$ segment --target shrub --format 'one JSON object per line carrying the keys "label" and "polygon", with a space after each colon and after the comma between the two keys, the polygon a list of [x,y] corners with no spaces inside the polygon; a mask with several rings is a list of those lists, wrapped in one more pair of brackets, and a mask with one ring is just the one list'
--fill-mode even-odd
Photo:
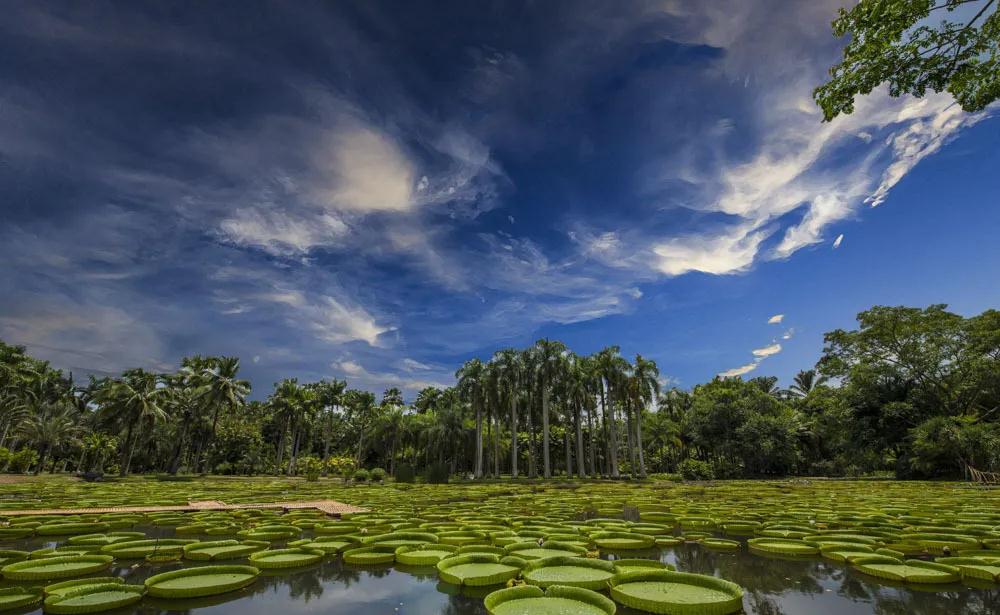
{"label": "shrub", "polygon": [[411,464],[398,464],[395,469],[395,474],[394,478],[397,483],[413,483],[415,479],[415,470]]}
{"label": "shrub", "polygon": [[369,472],[363,468],[359,468],[354,472],[353,476],[354,482],[366,482],[369,480],[370,476]]}
{"label": "shrub", "polygon": [[13,473],[24,473],[30,468],[38,462],[38,455],[36,451],[32,449],[22,449],[10,455],[9,462],[9,470]]}
{"label": "shrub", "polygon": [[448,465],[444,463],[434,463],[427,467],[424,474],[425,483],[434,484],[444,484],[449,482],[450,471]]}
{"label": "shrub", "polygon": [[306,456],[301,461],[301,473],[305,476],[307,481],[312,482],[317,481],[322,473],[324,466],[323,461],[314,456]]}
{"label": "shrub", "polygon": [[383,468],[376,467],[371,470],[369,474],[371,481],[376,482],[383,482],[387,475],[387,473]]}
{"label": "shrub", "polygon": [[678,471],[682,478],[686,480],[710,480],[714,478],[712,466],[706,462],[690,458],[684,460],[678,464]]}
{"label": "shrub", "polygon": [[326,463],[327,471],[331,474],[343,477],[345,482],[353,475],[355,467],[355,462],[351,457],[345,456],[331,456]]}
{"label": "shrub", "polygon": [[723,459],[716,459],[711,464],[711,478],[724,479],[731,479],[743,477],[745,473],[743,468],[739,463]]}

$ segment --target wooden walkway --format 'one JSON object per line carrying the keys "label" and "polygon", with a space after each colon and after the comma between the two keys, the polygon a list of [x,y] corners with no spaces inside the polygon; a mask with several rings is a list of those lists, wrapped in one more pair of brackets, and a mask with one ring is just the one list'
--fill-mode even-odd
{"label": "wooden walkway", "polygon": [[57,515],[95,514],[130,512],[137,513],[168,512],[186,512],[261,509],[299,510],[304,509],[317,509],[330,516],[338,517],[345,513],[368,512],[368,509],[358,507],[332,500],[273,503],[255,503],[229,504],[219,501],[198,501],[190,502],[186,505],[162,506],[125,506],[90,508],[54,509],[0,510],[0,516]]}

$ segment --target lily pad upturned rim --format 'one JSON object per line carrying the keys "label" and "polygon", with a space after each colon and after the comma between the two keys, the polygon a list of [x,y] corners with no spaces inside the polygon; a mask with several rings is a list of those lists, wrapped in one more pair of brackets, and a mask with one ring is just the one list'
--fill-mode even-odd
{"label": "lily pad upturned rim", "polygon": [[[608,615],[614,615],[617,609],[614,602],[596,591],[575,587],[556,585],[551,586],[545,590],[536,586],[527,585],[498,590],[487,595],[484,600],[487,611],[492,615],[508,611],[502,605],[511,603],[521,600],[530,600],[533,607],[531,611],[524,611],[525,615],[539,613],[537,599],[560,599],[560,602],[567,600],[584,603],[589,607],[582,612],[591,611]],[[517,613],[511,609],[511,614]]]}
{"label": "lily pad upturned rim", "polygon": [[[247,586],[254,582],[260,573],[259,569],[253,566],[233,565],[210,565],[185,568],[166,572],[155,575],[146,579],[144,584],[150,596],[165,598],[195,598],[230,592]],[[158,583],[187,577],[204,576],[209,575],[240,575],[244,578],[235,579],[225,583],[196,587],[182,588],[157,588]]]}
{"label": "lily pad upturned rim", "polygon": [[[905,560],[900,560],[886,556],[877,555],[867,557],[855,558],[851,563],[854,568],[867,575],[891,581],[925,584],[952,583],[961,581],[961,572],[957,567],[946,564],[913,559]],[[887,566],[899,567],[904,569],[900,571],[883,568]],[[917,569],[916,573],[908,572]]]}
{"label": "lily pad upturned rim", "polygon": [[[65,593],[51,595],[45,599],[44,606],[45,612],[55,615],[82,615],[121,608],[139,602],[147,591],[143,585],[128,585],[121,583],[106,583],[104,584],[86,585]],[[80,598],[90,598],[90,602],[78,603]],[[99,594],[106,594],[103,600],[95,600]]]}
{"label": "lily pad upturned rim", "polygon": [[0,589],[0,611],[22,608],[34,605],[42,602],[44,596],[41,588],[33,587],[24,587],[17,586]]}
{"label": "lily pad upturned rim", "polygon": [[120,584],[124,584],[124,578],[115,576],[107,576],[103,577],[95,577],[75,579],[45,585],[43,589],[45,596],[60,595],[87,585],[96,585],[116,583]]}
{"label": "lily pad upturned rim", "polygon": [[[447,583],[459,586],[482,586],[499,585],[517,577],[521,572],[523,559],[513,557],[502,557],[491,554],[465,554],[442,559],[436,565],[440,578]],[[484,570],[483,574],[471,575],[459,575],[449,571],[460,566],[475,565],[479,564],[494,567],[488,572]]]}
{"label": "lily pad upturned rim", "polygon": [[[4,578],[12,580],[35,581],[42,581],[91,574],[109,568],[115,558],[108,555],[79,555],[81,556],[51,557],[25,560],[6,565],[0,571]],[[32,569],[47,567],[66,563],[66,570],[54,570],[40,571]]]}
{"label": "lily pad upturned rim", "polygon": [[[457,553],[459,549],[458,546],[436,543],[421,545],[407,545],[398,547],[395,551],[395,561],[403,565],[416,566],[435,566],[441,559]],[[440,557],[433,555],[421,556],[421,552],[430,552],[449,553]]]}
{"label": "lily pad upturned rim", "polygon": [[322,550],[299,547],[294,548],[261,550],[257,551],[249,555],[249,561],[262,570],[290,568],[295,568],[312,565],[322,560],[325,554]]}
{"label": "lily pad upturned rim", "polygon": [[[616,576],[610,582],[610,593],[614,600],[628,607],[664,615],[725,615],[742,610],[743,588],[735,583],[712,576],[663,570],[650,570],[624,573]],[[724,600],[710,599],[700,602],[693,602],[689,599],[682,601],[672,601],[668,599],[650,599],[627,592],[623,587],[630,584],[650,582],[688,585],[725,594],[729,597]]]}
{"label": "lily pad upturned rim", "polygon": [[[615,565],[610,561],[587,558],[563,556],[528,561],[520,573],[526,583],[544,588],[555,586],[577,587],[586,589],[597,590],[605,588],[608,582],[616,573]],[[594,579],[579,579],[565,578],[555,581],[543,579],[533,574],[544,568],[577,568],[602,571],[606,574]]]}

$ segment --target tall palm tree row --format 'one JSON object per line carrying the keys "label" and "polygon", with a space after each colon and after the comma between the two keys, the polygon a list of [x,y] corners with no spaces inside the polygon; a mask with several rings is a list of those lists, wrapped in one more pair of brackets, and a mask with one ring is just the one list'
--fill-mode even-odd
{"label": "tall palm tree row", "polygon": [[62,467],[82,471],[105,468],[124,476],[133,472],[267,472],[292,475],[300,472],[304,456],[324,462],[346,454],[354,466],[387,468],[391,474],[404,465],[416,468],[439,462],[477,477],[596,476],[645,475],[644,425],[659,394],[657,365],[639,355],[630,364],[614,345],[589,356],[576,355],[558,340],[541,339],[527,348],[498,350],[488,361],[472,357],[455,372],[455,387],[424,387],[409,406],[398,388],[390,388],[379,398],[369,391],[349,388],[345,380],[302,383],[295,379],[282,379],[262,401],[250,401],[250,383],[241,377],[238,357],[194,356],[184,358],[176,371],[163,373],[133,368],[116,377],[92,378],[83,386],[17,347],[0,343],[0,448],[33,450],[33,471]]}

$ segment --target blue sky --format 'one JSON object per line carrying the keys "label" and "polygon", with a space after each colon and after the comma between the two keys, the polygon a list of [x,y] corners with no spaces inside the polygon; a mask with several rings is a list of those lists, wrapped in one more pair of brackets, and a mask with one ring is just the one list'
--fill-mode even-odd
{"label": "blue sky", "polygon": [[665,380],[687,388],[721,373],[789,377],[817,361],[824,331],[852,325],[855,313],[875,304],[947,304],[967,315],[998,305],[1000,259],[1000,128],[995,109],[965,115],[946,95],[893,99],[880,90],[858,103],[856,114],[823,125],[810,96],[840,52],[828,28],[840,2],[730,2],[142,3],[20,3],[8,6],[0,35],[0,335],[75,373],[108,374],[133,366],[167,370],[189,353],[239,355],[259,398],[281,377],[342,378],[362,388],[445,386],[461,361],[548,335],[585,354],[610,344],[656,359]]}

